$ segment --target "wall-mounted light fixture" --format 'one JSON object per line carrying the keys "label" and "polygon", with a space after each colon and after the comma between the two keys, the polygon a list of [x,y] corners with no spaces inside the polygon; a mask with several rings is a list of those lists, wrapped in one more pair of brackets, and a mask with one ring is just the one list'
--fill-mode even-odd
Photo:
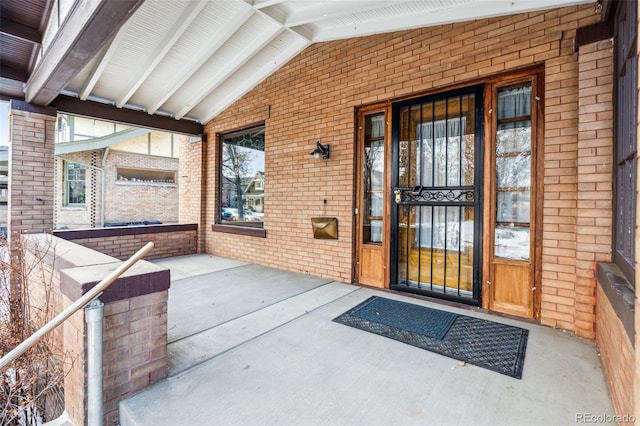
{"label": "wall-mounted light fixture", "polygon": [[319,140],[318,142],[317,140],[316,148],[313,152],[309,153],[316,159],[321,159],[319,158],[328,159],[330,156],[330,148],[328,144],[326,145],[321,145]]}

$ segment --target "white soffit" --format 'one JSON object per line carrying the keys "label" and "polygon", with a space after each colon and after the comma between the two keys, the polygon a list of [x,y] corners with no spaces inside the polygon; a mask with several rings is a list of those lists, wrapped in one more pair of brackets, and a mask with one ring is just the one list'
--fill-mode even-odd
{"label": "white soffit", "polygon": [[327,41],[525,12],[595,2],[582,0],[281,0],[146,0],[97,55],[68,84],[64,93],[128,108],[206,123],[281,67],[312,43]]}

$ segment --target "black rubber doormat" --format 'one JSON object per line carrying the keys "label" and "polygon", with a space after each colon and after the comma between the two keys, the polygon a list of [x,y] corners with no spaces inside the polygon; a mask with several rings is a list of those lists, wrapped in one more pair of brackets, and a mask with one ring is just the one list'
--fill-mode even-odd
{"label": "black rubber doormat", "polygon": [[[528,336],[528,330],[495,322],[438,310],[404,302],[373,296],[333,320],[336,322],[392,339],[458,360],[516,378],[521,380]],[[434,320],[435,326],[420,325]]]}

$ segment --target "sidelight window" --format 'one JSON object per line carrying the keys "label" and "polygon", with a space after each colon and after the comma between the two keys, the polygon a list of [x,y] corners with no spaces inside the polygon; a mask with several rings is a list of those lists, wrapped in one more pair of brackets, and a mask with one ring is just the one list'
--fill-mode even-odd
{"label": "sidelight window", "polygon": [[531,136],[531,96],[532,90],[531,83],[525,85],[498,89],[498,119],[496,141],[496,198],[494,255],[499,258],[518,260],[530,260],[531,207],[531,155],[532,151]]}
{"label": "sidelight window", "polygon": [[363,186],[363,194],[364,198],[363,209],[363,243],[382,243],[384,168],[384,113],[365,116],[365,124]]}

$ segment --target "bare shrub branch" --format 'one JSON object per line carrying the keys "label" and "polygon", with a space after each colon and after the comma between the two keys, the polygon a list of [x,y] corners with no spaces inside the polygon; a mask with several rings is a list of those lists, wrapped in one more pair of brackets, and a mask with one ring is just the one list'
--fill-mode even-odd
{"label": "bare shrub branch", "polygon": [[[55,252],[50,240],[43,244],[41,239],[34,243],[27,235],[13,234],[10,246],[2,237],[0,243],[0,357],[7,353],[52,319],[60,308],[59,294],[56,293],[54,268]],[[64,409],[63,384],[65,375],[70,371],[72,359],[68,352],[63,351],[62,337],[53,330],[6,368],[0,370],[0,425],[37,425],[58,417]]]}

